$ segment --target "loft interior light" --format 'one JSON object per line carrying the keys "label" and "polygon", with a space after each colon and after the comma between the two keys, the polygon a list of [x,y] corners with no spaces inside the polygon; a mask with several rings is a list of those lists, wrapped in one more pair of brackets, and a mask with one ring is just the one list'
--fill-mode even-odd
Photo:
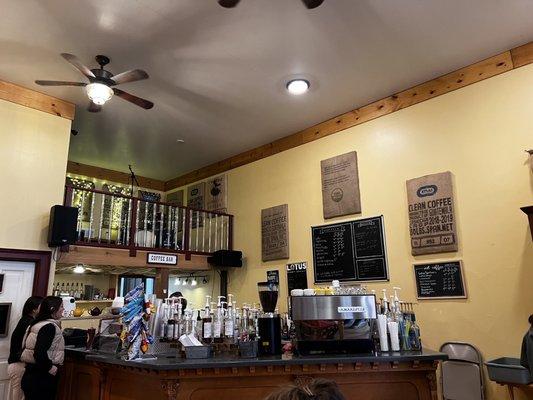
{"label": "loft interior light", "polygon": [[204,277],[202,282],[203,284],[207,284],[208,283],[207,278],[208,277]]}
{"label": "loft interior light", "polygon": [[76,265],[73,270],[74,273],[80,274],[85,272],[85,267],[83,265],[79,264],[80,265]]}
{"label": "loft interior light", "polygon": [[176,286],[179,286],[181,283],[180,278],[176,278],[174,283],[175,283]]}
{"label": "loft interior light", "polygon": [[195,286],[197,285],[197,281],[196,278],[193,278],[191,284],[191,286]]}
{"label": "loft interior light", "polygon": [[104,84],[95,82],[90,84],[86,85],[86,91],[89,98],[94,104],[99,105],[104,105],[107,101],[111,99],[114,93],[112,89],[108,86]]}
{"label": "loft interior light", "polygon": [[294,80],[290,80],[287,84],[286,87],[289,92],[290,93],[294,95],[300,95],[306,93],[309,89],[310,85],[309,81],[308,81],[304,79],[292,79]]}

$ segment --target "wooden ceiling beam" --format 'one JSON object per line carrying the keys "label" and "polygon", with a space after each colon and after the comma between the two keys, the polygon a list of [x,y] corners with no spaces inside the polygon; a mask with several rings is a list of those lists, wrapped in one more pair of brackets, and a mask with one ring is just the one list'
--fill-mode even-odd
{"label": "wooden ceiling beam", "polygon": [[533,42],[531,42],[447,74],[353,110],[272,142],[244,152],[172,179],[165,183],[165,190],[168,191],[253,162],[333,134],[439,96],[528,64],[533,63]]}
{"label": "wooden ceiling beam", "polygon": [[[103,168],[79,163],[71,161],[68,161],[67,168],[67,173],[69,173],[86,176],[102,180],[124,184],[131,184],[130,174]],[[140,187],[153,190],[161,191],[165,191],[165,182],[160,180],[140,176],[136,175]]]}
{"label": "wooden ceiling beam", "polygon": [[73,120],[75,115],[75,105],[69,102],[41,93],[18,85],[0,80],[0,99],[4,100],[41,111],[64,118],[71,120]]}

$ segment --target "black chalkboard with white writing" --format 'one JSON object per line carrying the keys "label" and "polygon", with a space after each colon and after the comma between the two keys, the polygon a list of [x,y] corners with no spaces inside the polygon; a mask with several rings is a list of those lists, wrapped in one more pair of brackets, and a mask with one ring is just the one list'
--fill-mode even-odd
{"label": "black chalkboard with white writing", "polygon": [[420,299],[458,298],[467,298],[463,276],[462,265],[460,261],[450,261],[448,262],[432,263],[420,264],[414,265],[414,270],[417,289],[417,297]]}
{"label": "black chalkboard with white writing", "polygon": [[385,241],[382,215],[377,217],[361,219],[322,226],[312,227],[312,242],[315,283],[328,282],[333,280],[352,281],[388,280],[388,274]]}
{"label": "black chalkboard with white writing", "polygon": [[287,273],[288,291],[289,295],[292,289],[308,289],[307,280],[307,262],[299,262],[297,263],[286,264]]}

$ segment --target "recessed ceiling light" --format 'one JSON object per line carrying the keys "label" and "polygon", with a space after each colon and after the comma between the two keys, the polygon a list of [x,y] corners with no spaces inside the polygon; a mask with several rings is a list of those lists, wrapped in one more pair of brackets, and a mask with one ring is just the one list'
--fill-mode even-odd
{"label": "recessed ceiling light", "polygon": [[183,143],[186,141],[183,139],[177,139],[176,142],[179,143]]}
{"label": "recessed ceiling light", "polygon": [[286,87],[289,92],[290,93],[294,95],[299,95],[303,94],[307,92],[310,86],[310,82],[304,79],[293,79],[287,83]]}

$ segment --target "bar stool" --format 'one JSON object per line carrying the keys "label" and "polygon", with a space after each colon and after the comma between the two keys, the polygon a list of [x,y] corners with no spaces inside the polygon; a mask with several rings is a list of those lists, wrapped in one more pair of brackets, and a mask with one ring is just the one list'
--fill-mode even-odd
{"label": "bar stool", "polygon": [[458,342],[446,342],[440,347],[440,351],[447,354],[449,359],[441,363],[441,379],[443,396],[445,400],[485,400],[485,390],[482,366],[483,361],[481,354],[477,348],[470,344]]}

